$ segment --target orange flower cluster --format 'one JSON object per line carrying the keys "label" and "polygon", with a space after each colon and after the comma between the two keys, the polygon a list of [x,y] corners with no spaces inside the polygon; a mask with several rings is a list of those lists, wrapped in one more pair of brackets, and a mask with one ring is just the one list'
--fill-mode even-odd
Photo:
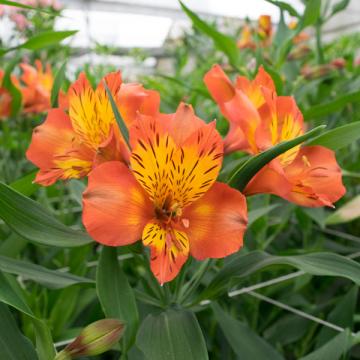
{"label": "orange flower cluster", "polygon": [[[206,123],[195,115],[191,106],[181,103],[174,114],[164,114],[159,111],[160,97],[156,91],[144,89],[141,84],[123,84],[120,72],[111,73],[104,77],[96,89],[92,88],[85,75],[81,74],[67,91],[68,109],[51,109],[44,123],[35,128],[27,155],[28,159],[40,168],[35,181],[46,186],[56,181],[88,176],[88,185],[83,195],[83,223],[88,232],[97,242],[110,246],[119,246],[131,244],[141,239],[144,246],[150,247],[150,261],[152,272],[161,284],[173,280],[190,255],[199,260],[207,258],[221,258],[240,250],[247,224],[247,208],[245,196],[237,190],[217,181],[224,154],[233,151],[242,150],[254,155],[284,140],[288,140],[302,134],[304,130],[303,119],[292,97],[277,97],[271,77],[261,68],[254,82],[239,76],[234,86],[218,65],[205,75],[205,82],[224,115],[230,122],[230,132],[224,141],[215,128],[215,122]],[[330,206],[346,192],[341,181],[341,173],[332,151],[319,146],[307,147],[298,146],[281,155],[266,166],[251,180],[245,191],[247,195],[258,193],[273,193],[305,206]],[[123,135],[115,118],[104,83],[107,85],[129,133],[129,142]]]}
{"label": "orange flower cluster", "polygon": [[[238,76],[234,85],[219,66],[215,65],[205,76],[204,80],[212,96],[219,106],[223,115],[227,118],[230,124],[230,129],[224,142],[226,153],[241,150],[253,155],[261,152],[283,141],[291,140],[303,134],[305,130],[302,115],[293,98],[288,96],[277,96],[274,84],[269,74],[261,67],[254,81],[249,81],[246,77]],[[286,152],[269,163],[250,181],[245,190],[246,195],[261,193],[271,193],[303,206],[315,207],[324,206],[330,206],[344,195],[345,189],[342,183],[341,171],[336,161],[334,152],[322,146],[297,146]]]}
{"label": "orange flower cluster", "polygon": [[[242,29],[240,37],[237,44],[240,49],[248,48],[251,49],[256,49],[257,38],[258,38],[258,42],[261,47],[267,47],[271,45],[273,32],[271,16],[267,15],[262,15],[258,18],[257,25],[254,29],[250,24],[245,24]],[[309,39],[309,34],[302,32],[293,38],[293,44],[299,44]],[[297,21],[291,21],[288,26],[288,29],[295,30],[297,26]]]}
{"label": "orange flower cluster", "polygon": [[[45,122],[34,130],[31,144],[27,152],[27,158],[40,168],[35,181],[44,185],[50,185],[58,179],[79,178],[88,175],[88,186],[83,196],[83,222],[87,230],[96,241],[111,246],[127,245],[142,239],[144,245],[151,249],[151,269],[161,284],[175,277],[190,254],[198,259],[223,257],[237,251],[242,245],[247,219],[246,201],[244,195],[225,184],[215,182],[223,160],[223,142],[213,123],[207,124],[197,117],[190,105],[181,104],[175,114],[160,114],[159,109],[160,99],[157,92],[145,89],[139,84],[123,84],[119,72],[108,74],[94,91],[83,73],[68,91],[69,109],[68,113],[60,109],[52,109]],[[126,144],[115,119],[103,81],[107,83],[121,115],[129,129],[131,149]]]}
{"label": "orange flower cluster", "polygon": [[[11,78],[14,85],[20,90],[22,97],[22,111],[26,114],[35,114],[48,111],[51,107],[50,101],[52,86],[53,88],[54,79],[50,64],[47,64],[45,70],[40,60],[35,60],[35,67],[25,63],[21,63],[20,66],[22,73],[20,77],[13,75]],[[1,86],[2,79],[5,73],[0,69],[0,118],[5,118],[10,116],[11,110],[12,97],[8,90],[2,87]],[[63,104],[65,100],[64,95],[60,92],[59,97],[60,104]]]}

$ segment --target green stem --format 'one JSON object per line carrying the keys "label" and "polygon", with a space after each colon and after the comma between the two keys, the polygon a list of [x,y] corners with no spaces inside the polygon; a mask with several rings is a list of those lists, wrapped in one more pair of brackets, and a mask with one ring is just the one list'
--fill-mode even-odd
{"label": "green stem", "polygon": [[212,259],[205,259],[200,266],[188,283],[182,288],[180,292],[178,301],[183,304],[188,298],[196,289],[197,288],[206,272],[212,264]]}
{"label": "green stem", "polygon": [[324,56],[322,46],[321,33],[322,27],[322,23],[321,19],[318,19],[318,20],[315,27],[316,35],[316,48],[318,64],[323,64],[324,62]]}

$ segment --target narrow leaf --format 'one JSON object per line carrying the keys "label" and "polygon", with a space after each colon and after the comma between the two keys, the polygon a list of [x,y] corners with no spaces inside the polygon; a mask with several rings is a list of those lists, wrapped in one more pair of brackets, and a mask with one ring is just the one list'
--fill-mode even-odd
{"label": "narrow leaf", "polygon": [[128,282],[127,278],[123,271],[121,266],[118,261],[116,248],[113,248],[104,246],[102,250],[97,271],[97,293],[104,312],[107,317],[118,319],[126,324],[126,330],[123,337],[123,343],[125,352],[134,343],[139,321],[139,317],[135,297],[132,289]]}
{"label": "narrow leaf", "polygon": [[51,104],[53,108],[57,107],[58,105],[58,95],[65,77],[66,63],[65,61],[59,69],[55,77],[53,85],[51,92]]}
{"label": "narrow leaf", "polygon": [[193,312],[182,310],[169,309],[159,314],[151,314],[147,316],[140,327],[136,342],[137,346],[144,354],[147,360],[208,360],[208,355],[204,338],[197,320]]}
{"label": "narrow leaf", "polygon": [[201,299],[205,299],[213,297],[217,295],[223,290],[227,288],[229,284],[229,279],[234,278],[242,278],[250,275],[271,265],[289,265],[312,275],[340,277],[346,278],[354,282],[355,284],[360,285],[360,264],[352,260],[340,255],[332,253],[313,253],[304,255],[288,256],[275,256],[259,251],[254,251],[243,255],[239,255],[226,264],[216,275],[201,295]]}
{"label": "narrow leaf", "polygon": [[10,186],[15,190],[26,196],[29,196],[33,194],[39,187],[39,185],[34,182],[35,177],[37,171],[34,170],[21,178],[11,183]]}
{"label": "narrow leaf", "polygon": [[339,96],[335,98],[330,101],[316,105],[308,109],[303,112],[304,117],[306,120],[310,120],[321,117],[325,117],[325,116],[341,110],[347,105],[351,103],[360,101],[360,90],[354,92]]}
{"label": "narrow leaf", "polygon": [[106,90],[114,115],[122,135],[129,149],[132,147],[130,147],[129,136],[129,132],[127,126],[122,118],[118,108],[108,87],[105,81],[104,82],[104,86]]}
{"label": "narrow leaf", "polygon": [[321,5],[321,0],[308,0],[306,3],[306,7],[300,25],[301,28],[304,28],[308,26],[312,25],[316,23],[320,17]]}
{"label": "narrow leaf", "polygon": [[[353,286],[349,291],[340,298],[336,305],[333,309],[329,314],[326,320],[331,323],[343,328],[347,328],[351,330],[353,326],[353,321],[356,309],[357,300],[358,294],[358,286]],[[319,333],[316,340],[316,348],[319,348],[337,335],[337,331],[324,326]]]}
{"label": "narrow leaf", "polygon": [[332,6],[331,15],[329,16],[332,16],[339,12],[343,11],[349,5],[350,1],[351,0],[341,0],[337,2]]}
{"label": "narrow leaf", "polygon": [[19,330],[15,321],[11,313],[5,304],[0,303],[0,324],[1,322],[0,331],[0,359],[13,360],[38,360],[38,357],[32,344],[30,340],[23,336]]}
{"label": "narrow leaf", "polygon": [[327,343],[313,352],[298,360],[339,360],[348,350],[351,346],[352,343],[351,338],[351,334],[349,330],[345,330],[336,336],[331,340]]}
{"label": "narrow leaf", "polygon": [[227,35],[221,33],[216,29],[208,24],[204,21],[187,7],[185,6],[183,2],[179,1],[182,9],[192,22],[193,26],[203,33],[210,37],[213,41],[216,47],[221,51],[228,57],[229,61],[235,68],[239,58],[240,53],[235,41]]}
{"label": "narrow leaf", "polygon": [[319,132],[326,126],[320,126],[305,134],[294,139],[289,141],[283,142],[255,156],[251,158],[238,168],[233,174],[229,180],[228,183],[242,191],[255,174],[264,166],[272,160],[283,153],[307,140],[312,138],[319,134]]}
{"label": "narrow leaf", "polygon": [[284,11],[287,11],[291,16],[296,17],[300,17],[299,13],[289,4],[283,1],[271,0],[265,0],[268,2],[276,6],[280,9]]}
{"label": "narrow leaf", "polygon": [[11,282],[10,279],[12,279],[7,277],[2,273],[0,271],[0,301],[6,304],[11,306],[25,314],[33,318],[34,318],[34,315],[29,307],[21,295],[21,289],[16,281]]}
{"label": "narrow leaf", "polygon": [[17,233],[30,241],[50,246],[65,247],[75,247],[84,245],[93,242],[91,238],[83,232],[72,229],[64,225],[54,218],[40,205],[31,199],[24,196],[10,187],[0,182],[0,218]]}
{"label": "narrow leaf", "polygon": [[19,275],[25,279],[29,279],[40,283],[50,288],[61,288],[77,284],[90,284],[94,282],[93,280],[82,277],[68,273],[54,270],[50,270],[44,267],[32,263],[14,259],[3,256],[0,255],[0,270],[5,271],[3,272]]}
{"label": "narrow leaf", "polygon": [[284,359],[274,348],[245,324],[230,315],[220,308],[219,304],[213,303],[212,306],[215,316],[226,339],[235,353],[242,360],[266,359],[269,360],[280,360]]}
{"label": "narrow leaf", "polygon": [[14,68],[18,63],[19,59],[19,57],[15,56],[6,66],[3,80],[2,85],[4,88],[8,90],[11,96],[11,114],[12,116],[16,116],[19,112],[21,108],[22,102],[22,95],[19,89],[13,84],[11,76],[12,72]]}
{"label": "narrow leaf", "polygon": [[360,121],[348,124],[347,124],[328,131],[309,141],[306,145],[320,145],[329,148],[333,150],[337,150],[347,146],[360,139]]}

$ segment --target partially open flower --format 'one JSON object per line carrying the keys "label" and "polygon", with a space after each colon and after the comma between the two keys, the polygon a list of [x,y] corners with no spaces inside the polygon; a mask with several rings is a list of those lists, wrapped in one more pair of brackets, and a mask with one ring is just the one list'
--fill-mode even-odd
{"label": "partially open flower", "polygon": [[109,246],[118,246],[132,244],[141,238],[144,245],[151,248],[151,269],[158,281],[162,284],[173,279],[178,273],[190,254],[200,260],[207,258],[222,258],[241,249],[247,220],[246,198],[238,191],[225,184],[216,181],[222,162],[223,152],[222,140],[215,128],[215,123],[206,124],[194,115],[191,105],[181,104],[175,114],[152,116],[139,116],[130,129],[130,138],[132,149],[130,160],[130,168],[119,162],[107,162],[97,167],[90,173],[88,186],[83,196],[83,222],[90,235],[97,241]]}
{"label": "partially open flower", "polygon": [[117,160],[129,163],[129,151],[117,125],[103,82],[106,81],[123,119],[128,126],[132,123],[137,112],[149,115],[158,113],[160,100],[158,94],[154,91],[145,90],[140,84],[122,84],[120,72],[115,72],[107,75],[95,90],[91,86],[85,75],[81,73],[78,79],[69,89],[67,99],[69,109],[68,113],[61,109],[51,109],[44,123],[34,129],[31,143],[26,154],[28,159],[40,168],[35,180],[39,184],[50,185],[59,179],[64,180],[74,178],[80,178],[86,176],[92,168],[105,161]]}
{"label": "partially open flower", "polygon": [[124,325],[119,320],[113,319],[103,319],[95,322],[85,327],[81,332],[79,336],[55,357],[55,360],[68,360],[75,359],[86,356],[93,356],[101,354],[111,349],[120,339],[124,331]]}
{"label": "partially open flower", "polygon": [[[230,129],[225,141],[226,152],[241,150],[255,155],[281,142],[293,139],[303,134],[305,130],[302,115],[293,98],[288,96],[277,96],[271,77],[261,67],[253,82],[243,77],[238,77],[234,86],[219,66],[215,66],[205,76],[204,80],[210,92],[220,108],[223,114],[230,121]],[[279,156],[263,168],[249,183],[245,189],[245,194],[268,193],[275,194],[300,205],[314,207],[326,205],[330,206],[344,195],[346,191],[342,183],[341,171],[336,161],[334,152],[321,146],[304,147],[296,146]]]}

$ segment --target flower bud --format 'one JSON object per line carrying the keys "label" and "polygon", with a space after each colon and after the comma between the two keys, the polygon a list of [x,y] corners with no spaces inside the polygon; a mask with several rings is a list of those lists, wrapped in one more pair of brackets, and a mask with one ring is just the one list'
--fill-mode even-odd
{"label": "flower bud", "polygon": [[343,69],[346,65],[346,60],[343,58],[336,58],[331,61],[331,65],[335,66],[334,67],[334,68],[339,69]]}
{"label": "flower bud", "polygon": [[111,349],[120,339],[124,331],[124,324],[115,319],[103,319],[93,323],[84,328],[78,337],[56,356],[55,360],[66,360],[75,359],[84,356],[92,356],[100,354]]}

